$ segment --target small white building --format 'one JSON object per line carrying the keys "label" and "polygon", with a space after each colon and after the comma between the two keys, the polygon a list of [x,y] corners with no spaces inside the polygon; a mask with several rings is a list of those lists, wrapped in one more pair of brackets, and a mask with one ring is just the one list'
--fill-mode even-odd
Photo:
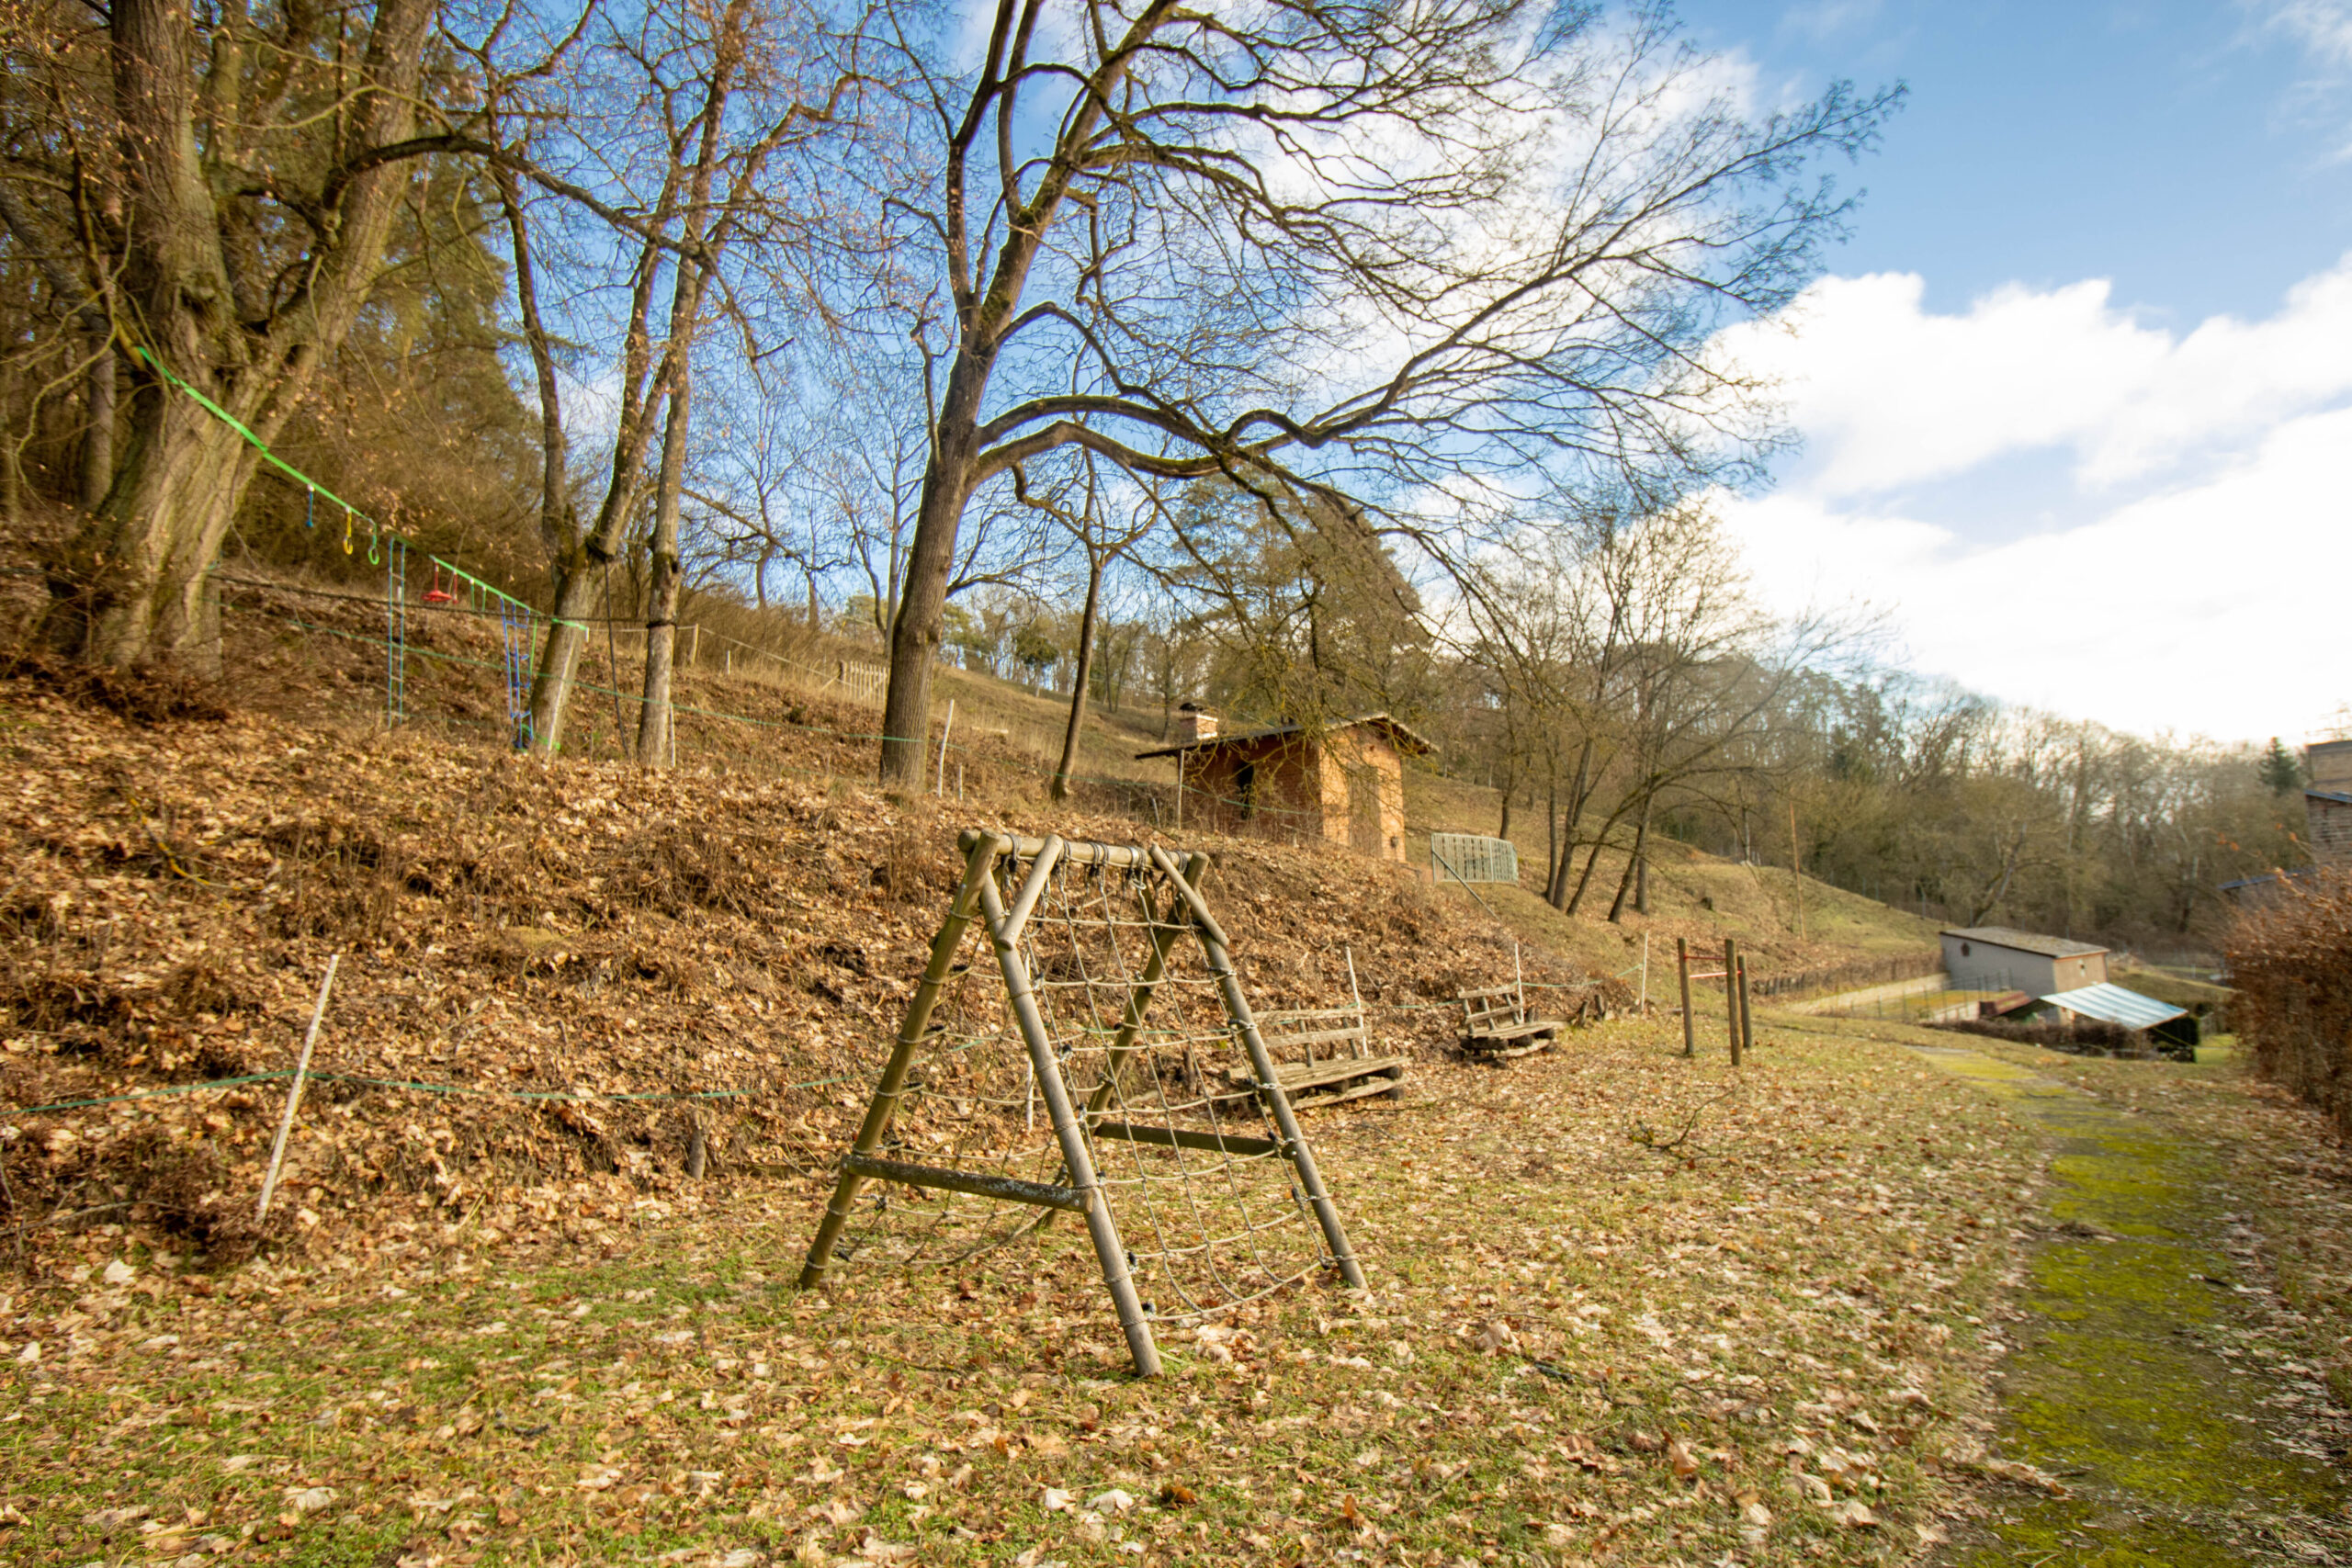
{"label": "small white building", "polygon": [[1947,929],[1940,933],[1945,968],[1954,989],[2018,991],[2039,998],[2107,982],[2107,949],[2096,945],[2000,927]]}

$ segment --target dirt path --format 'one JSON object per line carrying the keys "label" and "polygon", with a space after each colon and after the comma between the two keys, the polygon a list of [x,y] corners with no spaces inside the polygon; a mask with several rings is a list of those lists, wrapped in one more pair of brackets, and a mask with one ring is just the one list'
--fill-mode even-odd
{"label": "dirt path", "polygon": [[2294,1415],[2315,1402],[2308,1370],[2290,1360],[2273,1371],[2245,1351],[2268,1333],[2269,1299],[2234,1258],[2230,1190],[2212,1155],[2181,1134],[2019,1066],[1966,1049],[1922,1049],[1921,1055],[1998,1097],[2044,1130],[2054,1145],[2043,1239],[2030,1256],[2018,1341],[1996,1383],[2002,1402],[1996,1453],[2058,1479],[2064,1494],[2024,1483],[1995,1485],[1983,1516],[1936,1560],[1947,1568],[2048,1563],[2091,1568],[2160,1563],[2171,1567],[2352,1561],[2351,1490]]}

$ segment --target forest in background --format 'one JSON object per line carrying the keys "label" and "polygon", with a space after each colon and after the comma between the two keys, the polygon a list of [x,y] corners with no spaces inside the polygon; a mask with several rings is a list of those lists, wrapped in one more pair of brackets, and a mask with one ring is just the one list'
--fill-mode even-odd
{"label": "forest in background", "polygon": [[[1433,767],[1499,791],[1499,817],[1556,908],[1613,919],[1644,907],[1651,834],[1806,874],[1934,917],[2195,949],[2212,941],[2227,881],[2303,862],[2292,758],[2025,713],[1905,672],[1862,609],[1775,616],[1757,602],[1709,502],[1785,445],[1770,390],[1708,353],[1722,326],[1773,310],[1813,276],[1851,210],[1826,173],[1866,152],[1900,95],[1846,87],[1770,118],[1733,102],[1662,10],[1608,16],[1518,4],[1283,7],[1220,28],[1150,5],[1001,5],[984,39],[946,8],[736,0],[676,8],[383,0],[344,7],[11,3],[0,10],[0,509],[51,604],[33,637],[93,663],[203,658],[218,633],[210,565],[235,559],[380,592],[352,540],[387,528],[570,620],[626,618],[643,651],[638,754],[661,766],[678,626],[723,615],[731,635],[778,651],[865,646],[890,670],[884,776],[920,784],[933,667],[952,662],[1069,700],[1058,794],[1091,705],[1167,727],[1178,703],[1204,702],[1242,727],[1389,711],[1438,743]],[[530,739],[555,747],[582,635],[559,626],[538,651]]]}

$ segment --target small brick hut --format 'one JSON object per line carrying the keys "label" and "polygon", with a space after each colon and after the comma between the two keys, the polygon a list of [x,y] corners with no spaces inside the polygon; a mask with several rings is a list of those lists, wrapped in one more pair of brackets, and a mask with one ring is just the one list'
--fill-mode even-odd
{"label": "small brick hut", "polygon": [[1317,839],[1394,862],[1405,860],[1402,759],[1433,753],[1433,745],[1384,712],[1359,715],[1316,726],[1294,725],[1222,734],[1216,715],[1192,705],[1180,709],[1178,744],[1136,754],[1138,761],[1172,756],[1177,761],[1184,821],[1219,831],[1305,842]]}
{"label": "small brick hut", "polygon": [[2314,743],[2306,749],[2307,786],[2303,791],[2307,819],[2307,840],[2314,861],[2322,866],[2352,865],[2352,740]]}

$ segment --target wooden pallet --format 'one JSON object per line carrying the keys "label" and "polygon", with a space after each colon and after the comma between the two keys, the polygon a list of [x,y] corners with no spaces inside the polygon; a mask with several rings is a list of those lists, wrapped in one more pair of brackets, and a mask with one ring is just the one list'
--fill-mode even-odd
{"label": "wooden pallet", "polygon": [[[1311,1109],[1378,1095],[1400,1098],[1408,1058],[1399,1055],[1374,1055],[1360,995],[1355,995],[1351,953],[1349,962],[1352,1005],[1335,1009],[1290,1010],[1261,1014],[1256,1019],[1259,1033],[1274,1063],[1277,1078],[1295,1111]],[[1227,1069],[1227,1077],[1239,1090],[1254,1089],[1254,1081],[1248,1069]]]}
{"label": "wooden pallet", "polygon": [[[1403,1077],[1409,1059],[1399,1055],[1340,1058],[1309,1063],[1277,1064],[1277,1077],[1295,1111],[1380,1095],[1401,1099]],[[1247,1091],[1254,1086],[1248,1069],[1227,1069],[1227,1077],[1238,1091]]]}
{"label": "wooden pallet", "polygon": [[1465,989],[1456,994],[1464,1008],[1463,1043],[1465,1051],[1486,1059],[1505,1059],[1529,1055],[1548,1048],[1565,1024],[1560,1021],[1528,1018],[1522,989],[1515,986]]}

